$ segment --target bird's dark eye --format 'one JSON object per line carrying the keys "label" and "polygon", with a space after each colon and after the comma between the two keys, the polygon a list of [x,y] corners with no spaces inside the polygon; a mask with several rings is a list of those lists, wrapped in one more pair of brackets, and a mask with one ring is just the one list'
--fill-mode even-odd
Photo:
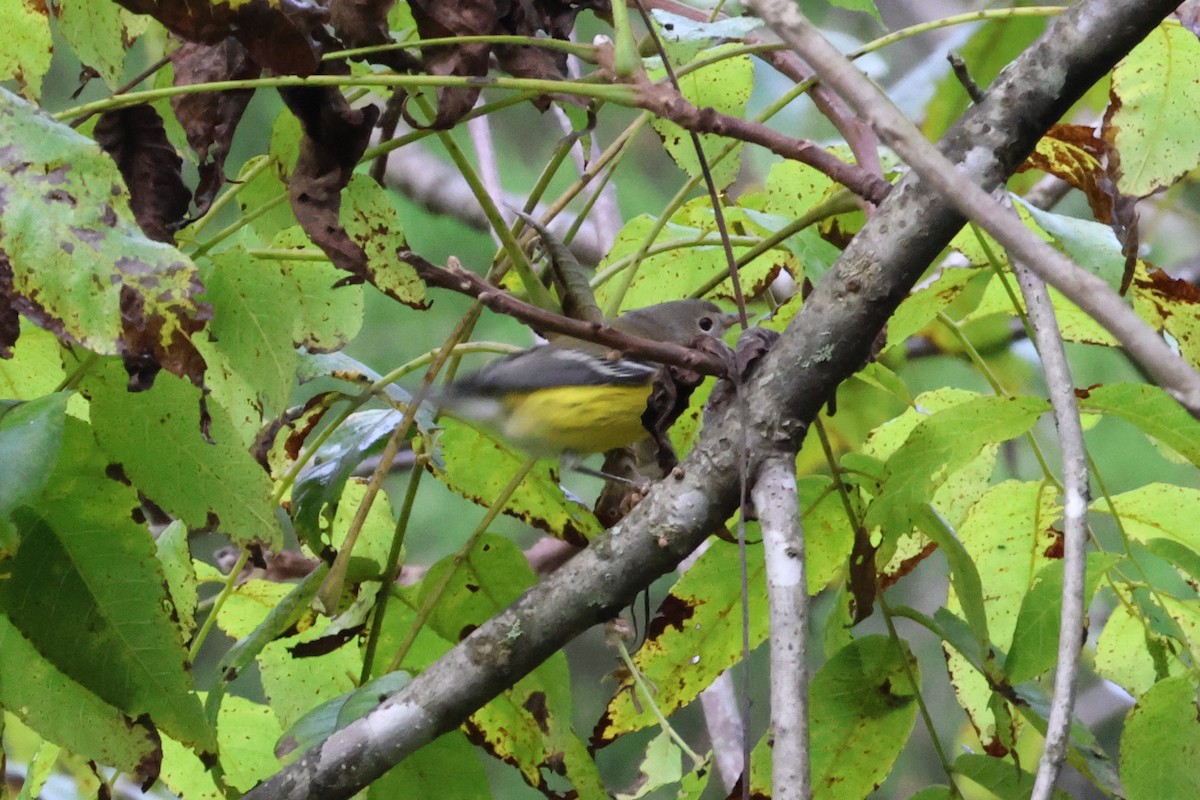
{"label": "bird's dark eye", "polygon": [[699,321],[699,326],[701,330],[706,332],[712,330],[714,326],[714,320],[710,317],[702,317]]}

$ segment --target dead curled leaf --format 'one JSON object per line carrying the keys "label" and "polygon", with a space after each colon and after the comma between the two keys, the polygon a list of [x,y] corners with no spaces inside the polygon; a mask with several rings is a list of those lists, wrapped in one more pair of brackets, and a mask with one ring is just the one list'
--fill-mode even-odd
{"label": "dead curled leaf", "polygon": [[[448,4],[435,0],[410,0],[410,5],[420,36],[424,39],[505,34],[531,36],[547,35],[553,38],[568,39],[578,12],[589,8],[606,15],[609,9],[609,0],[585,0],[581,2],[564,2],[560,0],[527,0],[520,2],[489,0],[468,0]],[[491,45],[478,43],[464,43],[425,50],[424,67],[430,74],[481,77],[487,74],[493,49]],[[566,54],[541,48],[520,46],[498,46],[494,51],[501,68],[513,76],[534,79],[560,79],[565,76]],[[472,108],[480,92],[478,87],[443,87],[437,91],[438,113],[429,127],[440,130],[451,127]],[[544,111],[549,105],[549,98],[544,96],[533,101]]]}
{"label": "dead curled leaf", "polygon": [[[199,182],[195,191],[196,215],[203,215],[210,207],[224,180],[223,168],[237,126],[254,93],[253,89],[176,95],[171,100],[172,108],[199,160]],[[171,56],[174,68],[174,85],[183,86],[221,81],[254,79],[261,75],[262,67],[236,38],[227,37],[213,45],[185,41]]]}
{"label": "dead curled leaf", "polygon": [[93,132],[94,139],[115,161],[131,194],[130,205],[139,226],[148,237],[160,242],[173,243],[175,231],[180,227],[189,207],[191,196],[181,176],[182,159],[168,141],[162,121],[155,109],[147,104],[102,113]]}
{"label": "dead curled leaf", "polygon": [[376,106],[353,109],[340,92],[331,87],[296,87],[279,89],[284,101],[300,121],[304,132],[296,165],[289,186],[289,196],[296,218],[312,241],[322,249],[336,266],[350,273],[355,283],[367,281],[366,255],[361,246],[352,240],[340,223],[341,191],[348,184],[354,168],[367,146],[370,134],[380,112]]}
{"label": "dead curled leaf", "polygon": [[280,74],[309,75],[316,71],[320,63],[321,49],[316,38],[328,16],[328,11],[323,5],[303,0],[242,0],[236,3],[225,0],[116,0],[120,5],[136,13],[149,15],[182,39],[212,45],[232,36],[243,44],[257,63]]}

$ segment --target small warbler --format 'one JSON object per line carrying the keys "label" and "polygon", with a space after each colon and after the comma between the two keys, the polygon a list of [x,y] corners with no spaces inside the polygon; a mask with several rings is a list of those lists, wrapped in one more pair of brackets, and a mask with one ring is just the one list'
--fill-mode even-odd
{"label": "small warbler", "polygon": [[[489,428],[509,442],[535,456],[549,458],[602,452],[635,443],[650,435],[642,420],[660,367],[626,357],[611,359],[611,350],[605,346],[565,337],[494,361],[478,371],[448,384],[437,402],[451,413]],[[698,300],[679,300],[633,310],[605,323],[618,330],[638,337],[687,346],[701,336],[720,337],[737,319],[736,315],[723,313],[714,303]]]}

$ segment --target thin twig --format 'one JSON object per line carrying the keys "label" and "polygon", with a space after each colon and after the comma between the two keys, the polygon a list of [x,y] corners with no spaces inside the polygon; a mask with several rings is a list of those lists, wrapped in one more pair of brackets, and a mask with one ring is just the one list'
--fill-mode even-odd
{"label": "thin twig", "polygon": [[772,754],[772,797],[778,800],[806,800],[812,796],[809,764],[807,643],[808,603],[804,539],[796,486],[795,457],[781,454],[767,460],[759,471],[753,492],[755,507],[760,520],[766,565],[767,591],[769,606],[771,727],[774,739]]}
{"label": "thin twig", "polygon": [[439,268],[413,252],[400,252],[400,257],[412,265],[422,279],[429,285],[448,289],[477,298],[482,304],[495,311],[525,322],[541,332],[553,332],[609,346],[628,355],[642,357],[659,363],[683,367],[711,375],[724,375],[725,364],[715,355],[674,344],[643,339],[628,335],[600,323],[583,321],[552,313],[516,299],[476,274],[461,268],[453,258],[447,268]]}
{"label": "thin twig", "polygon": [[1088,462],[1070,368],[1052,304],[1044,283],[1017,261],[1013,265],[1021,289],[1045,376],[1059,436],[1063,465],[1064,509],[1064,546],[1062,602],[1055,683],[1045,739],[1031,800],[1049,800],[1066,756],[1078,679],[1080,649],[1083,643],[1087,536],[1087,511],[1089,503]]}

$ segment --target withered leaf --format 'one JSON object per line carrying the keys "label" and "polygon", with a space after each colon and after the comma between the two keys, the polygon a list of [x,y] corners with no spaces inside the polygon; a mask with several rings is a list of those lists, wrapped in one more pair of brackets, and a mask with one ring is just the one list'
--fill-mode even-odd
{"label": "withered leaf", "polygon": [[[388,26],[388,13],[396,0],[333,0],[329,5],[330,23],[337,38],[348,48],[356,48],[393,43]],[[386,65],[399,72],[417,70],[421,63],[405,51],[396,49],[377,53],[370,56],[369,61]]]}
{"label": "withered leaf", "polygon": [[[199,160],[199,183],[195,192],[196,215],[203,215],[210,207],[224,180],[223,168],[237,126],[254,93],[252,89],[177,95],[171,99],[172,108]],[[213,45],[186,42],[171,55],[174,67],[174,85],[179,86],[219,81],[253,79],[261,74],[262,68],[249,54],[244,46],[235,38],[228,37]]]}
{"label": "withered leaf", "polygon": [[20,332],[18,313],[12,302],[12,292],[13,294],[11,267],[3,253],[0,253],[0,358],[12,358],[13,354],[11,349],[18,339]]}
{"label": "withered leaf", "polygon": [[280,89],[280,93],[287,105],[300,121],[304,134],[289,187],[289,196],[296,218],[312,241],[324,251],[335,265],[351,273],[356,283],[367,280],[366,255],[362,248],[350,238],[340,223],[341,191],[349,181],[355,166],[368,144],[370,132],[380,113],[376,106],[353,109],[339,91],[332,87],[297,87]]}
{"label": "withered leaf", "polygon": [[[523,0],[519,2],[497,2],[493,0],[467,0],[455,3],[444,3],[433,0],[410,0],[410,7],[422,39],[503,34],[529,36],[547,35],[553,38],[564,39],[569,37],[578,13],[588,7],[606,15],[610,7],[608,0],[586,0],[579,2],[556,0]],[[487,74],[492,48],[487,44],[465,43],[425,50],[424,67],[430,74],[482,77]],[[566,55],[542,48],[519,46],[495,47],[495,54],[502,69],[515,77],[539,79],[559,79],[565,75]],[[481,90],[474,87],[455,87],[438,89],[438,113],[429,127],[439,129],[452,127],[474,104]],[[549,97],[542,96],[534,102],[543,111],[549,106]]]}
{"label": "withered leaf", "polygon": [[1113,187],[1105,174],[1105,163],[1109,155],[1109,145],[1088,125],[1056,124],[1046,133],[1019,171],[1035,168],[1054,175],[1085,194],[1096,220],[1109,224],[1113,217]]}
{"label": "withered leaf", "polygon": [[256,62],[280,74],[309,75],[316,71],[320,63],[321,48],[316,39],[328,14],[323,5],[303,0],[244,0],[234,3],[223,0],[117,0],[119,4],[136,13],[151,15],[172,32],[186,40],[213,45],[232,35],[244,45]]}
{"label": "withered leaf", "polygon": [[143,104],[101,114],[94,130],[94,138],[116,163],[130,191],[130,204],[137,222],[145,234],[156,241],[174,243],[174,234],[189,210],[190,194],[181,176],[182,159],[167,139],[161,118],[151,106]]}
{"label": "withered leaf", "polygon": [[[588,2],[561,2],[557,0],[541,0],[541,2],[513,2],[500,21],[500,30],[506,33],[534,37],[543,33],[553,38],[568,40],[578,13],[589,7],[603,14],[609,13],[609,3],[605,0],[592,0]],[[496,55],[501,69],[516,77],[547,80],[560,79],[566,75],[567,57],[565,53],[537,47],[502,45],[496,47]],[[534,100],[535,106],[544,111],[549,107],[550,99],[543,95]]]}
{"label": "withered leaf", "polygon": [[[410,7],[420,35],[423,39],[488,35],[498,31],[498,12],[495,0],[467,0],[455,3],[446,3],[435,0],[410,0]],[[458,45],[429,48],[424,52],[424,69],[434,75],[483,77],[487,74],[491,48],[489,44],[466,43]],[[438,112],[430,127],[436,129],[450,128],[472,108],[481,90],[474,87],[442,87],[437,90]]]}

